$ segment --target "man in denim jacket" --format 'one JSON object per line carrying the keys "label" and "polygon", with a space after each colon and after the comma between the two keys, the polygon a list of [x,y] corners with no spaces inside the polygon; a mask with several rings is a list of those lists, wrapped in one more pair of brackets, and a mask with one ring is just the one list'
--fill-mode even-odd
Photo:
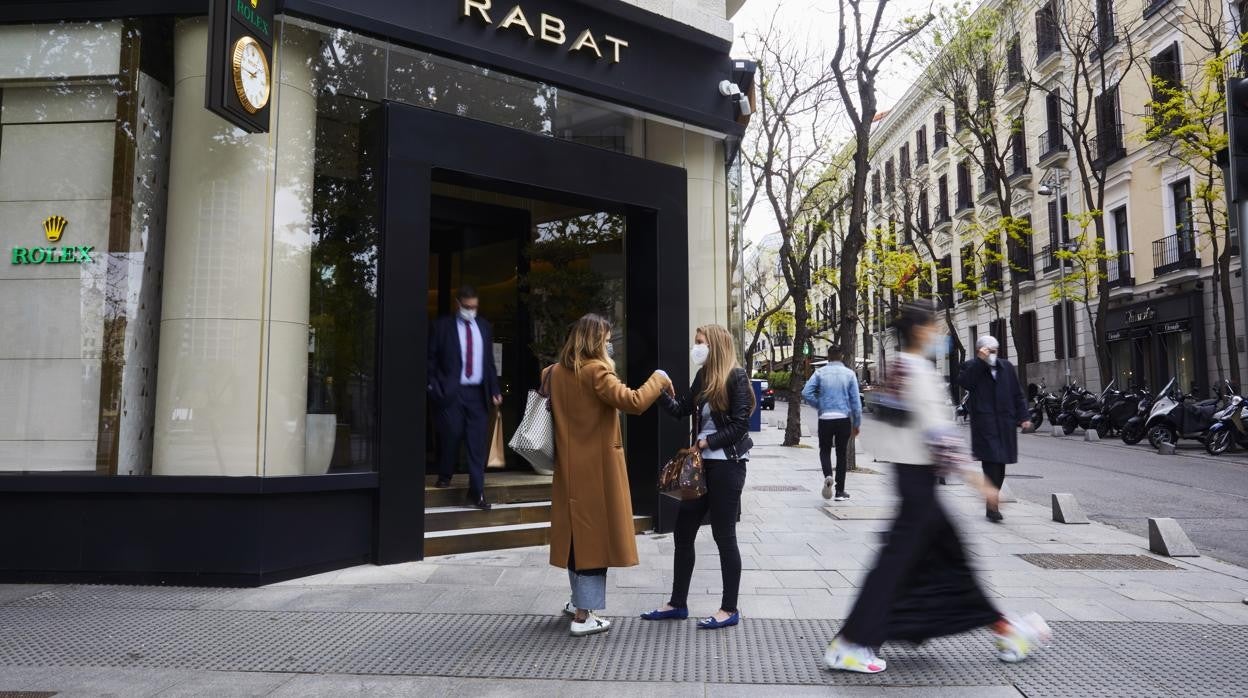
{"label": "man in denim jacket", "polygon": [[[860,391],[856,375],[842,363],[843,351],[839,346],[833,345],[828,349],[828,363],[815,372],[807,382],[802,392],[803,400],[817,409],[819,414],[819,446],[822,469],[825,477],[822,495],[825,499],[832,499],[835,485],[835,501],[850,499],[845,490],[847,462],[847,449],[851,436],[858,436],[862,412]],[[836,448],[836,464],[834,480],[831,462],[831,451]]]}

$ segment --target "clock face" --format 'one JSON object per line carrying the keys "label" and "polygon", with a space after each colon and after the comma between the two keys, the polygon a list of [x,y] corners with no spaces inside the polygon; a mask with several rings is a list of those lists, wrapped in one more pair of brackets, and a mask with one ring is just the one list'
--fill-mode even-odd
{"label": "clock face", "polygon": [[268,62],[260,45],[252,37],[243,37],[235,43],[232,59],[234,83],[237,95],[244,108],[251,113],[256,113],[267,105],[271,90],[271,84]]}

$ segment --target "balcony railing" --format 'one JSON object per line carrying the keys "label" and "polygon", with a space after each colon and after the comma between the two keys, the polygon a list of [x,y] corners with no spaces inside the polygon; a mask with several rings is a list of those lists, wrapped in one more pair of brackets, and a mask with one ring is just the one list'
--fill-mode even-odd
{"label": "balcony railing", "polygon": [[1171,0],[1151,0],[1145,7],[1142,14],[1144,19],[1150,18],[1171,2]]}
{"label": "balcony railing", "polygon": [[966,211],[973,209],[974,205],[972,199],[970,191],[960,188],[957,194],[957,199],[955,213],[960,214]]}
{"label": "balcony railing", "polygon": [[938,131],[934,135],[934,141],[933,154],[938,153],[947,148],[948,144],[947,133]]}
{"label": "balcony railing", "polygon": [[1187,268],[1199,268],[1200,262],[1196,249],[1194,235],[1189,232],[1169,236],[1153,242],[1154,274],[1158,276]]}
{"label": "balcony railing", "polygon": [[1045,15],[1037,15],[1037,62],[1042,62],[1051,56],[1060,52],[1061,48],[1060,36],[1054,20]]}
{"label": "balcony railing", "polygon": [[1009,255],[1009,264],[1012,276],[1019,281],[1033,281],[1035,277],[1034,274],[1034,265],[1029,250],[1021,245],[1014,246]]}
{"label": "balcony railing", "polygon": [[990,180],[985,174],[980,174],[977,179],[977,186],[976,190],[980,198],[997,195],[996,182],[995,176]]}
{"label": "balcony railing", "polygon": [[1054,249],[1052,245],[1045,245],[1036,256],[1036,266],[1042,269],[1043,273],[1049,273],[1058,270],[1060,266],[1060,260],[1054,253]]}
{"label": "balcony railing", "polygon": [[947,202],[942,201],[937,205],[936,214],[934,222],[934,226],[937,227],[951,222],[951,218],[949,208]]}
{"label": "balcony railing", "polygon": [[1090,139],[1091,150],[1096,155],[1092,165],[1100,170],[1124,158],[1126,153],[1122,137],[1122,124],[1115,124]]}
{"label": "balcony railing", "polygon": [[1053,155],[1063,152],[1067,150],[1063,133],[1061,127],[1051,123],[1047,131],[1039,135],[1038,142],[1041,160],[1048,158]]}
{"label": "balcony railing", "polygon": [[1032,170],[1029,167],[1025,150],[1016,151],[1012,159],[1010,177],[1012,179],[1030,175]]}
{"label": "balcony railing", "polygon": [[1134,279],[1131,272],[1130,257],[1125,254],[1120,254],[1117,259],[1109,259],[1107,265],[1107,280],[1109,288],[1128,288],[1134,286]]}

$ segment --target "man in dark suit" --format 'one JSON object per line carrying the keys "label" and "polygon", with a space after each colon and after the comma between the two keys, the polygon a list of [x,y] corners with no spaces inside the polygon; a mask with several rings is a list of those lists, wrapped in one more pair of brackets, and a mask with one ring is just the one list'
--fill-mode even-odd
{"label": "man in dark suit", "polygon": [[1016,428],[1021,426],[1025,432],[1031,428],[1030,417],[1021,386],[1014,368],[1010,362],[998,358],[999,341],[987,334],[976,341],[976,357],[964,363],[957,382],[970,393],[968,404],[971,427],[973,457],[982,461],[983,474],[998,491],[987,503],[986,517],[990,520],[999,523],[1003,518],[999,509],[999,491],[1004,483],[1006,464],[1017,462],[1018,454]]}
{"label": "man in dark suit", "polygon": [[493,337],[489,323],[478,317],[479,298],[475,288],[464,286],[457,291],[457,314],[436,319],[428,340],[428,390],[440,438],[438,487],[450,487],[462,441],[467,453],[470,481],[468,500],[471,505],[484,510],[492,508],[484,495],[484,476],[490,404],[501,405],[502,399],[497,372],[493,359]]}

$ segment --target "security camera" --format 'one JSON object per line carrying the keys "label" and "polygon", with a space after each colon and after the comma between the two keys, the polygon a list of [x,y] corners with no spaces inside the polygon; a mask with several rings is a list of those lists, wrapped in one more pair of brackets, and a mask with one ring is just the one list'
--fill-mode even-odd
{"label": "security camera", "polygon": [[741,95],[741,90],[739,86],[730,80],[724,79],[719,84],[719,90],[721,94],[726,97],[732,97]]}

